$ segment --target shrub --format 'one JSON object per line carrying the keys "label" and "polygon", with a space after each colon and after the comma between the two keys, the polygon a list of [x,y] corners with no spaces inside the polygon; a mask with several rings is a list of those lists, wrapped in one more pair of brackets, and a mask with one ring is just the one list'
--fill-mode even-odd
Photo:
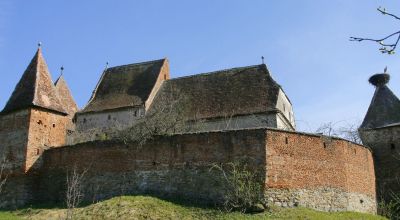
{"label": "shrub", "polygon": [[265,186],[263,179],[263,175],[260,170],[256,170],[250,169],[246,162],[242,161],[237,162],[233,162],[225,164],[213,164],[210,170],[216,170],[222,173],[222,179],[224,188],[223,207],[226,211],[231,211],[250,212],[259,211],[263,210],[266,206],[265,201],[266,201],[264,192]]}
{"label": "shrub", "polygon": [[393,193],[391,193],[391,198],[387,201],[386,202],[383,198],[378,204],[378,210],[377,210],[379,215],[384,216],[390,219],[400,219],[400,195]]}

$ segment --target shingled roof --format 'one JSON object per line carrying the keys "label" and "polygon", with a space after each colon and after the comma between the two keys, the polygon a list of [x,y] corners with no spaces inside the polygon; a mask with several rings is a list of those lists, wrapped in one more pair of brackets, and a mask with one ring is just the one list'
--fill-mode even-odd
{"label": "shingled roof", "polygon": [[143,106],[150,94],[156,82],[162,67],[166,61],[165,59],[158,60],[140,63],[118,66],[106,69],[93,93],[93,94],[86,107],[78,113],[94,112],[132,106]]}
{"label": "shingled roof", "polygon": [[68,115],[73,116],[78,110],[78,108],[76,104],[65,80],[62,74],[56,81],[55,84],[56,91],[60,102],[68,114]]}
{"label": "shingled roof", "polygon": [[236,68],[173,79],[164,82],[150,108],[150,111],[154,111],[172,103],[176,101],[185,109],[183,111],[187,120],[192,120],[221,117],[229,117],[235,115],[262,113],[270,111],[277,111],[276,107],[280,86],[273,80],[268,71],[266,65],[259,65]]}
{"label": "shingled roof", "polygon": [[376,91],[375,92],[368,110],[363,122],[360,128],[365,129],[377,128],[386,126],[400,122],[400,101],[386,85],[381,85],[376,87]]}
{"label": "shingled roof", "polygon": [[24,73],[20,80],[16,86],[11,96],[2,112],[2,114],[17,110],[32,107],[39,107],[55,111],[61,113],[66,114],[65,110],[62,106],[58,98],[46,63],[43,57],[41,52],[41,48],[39,48]]}

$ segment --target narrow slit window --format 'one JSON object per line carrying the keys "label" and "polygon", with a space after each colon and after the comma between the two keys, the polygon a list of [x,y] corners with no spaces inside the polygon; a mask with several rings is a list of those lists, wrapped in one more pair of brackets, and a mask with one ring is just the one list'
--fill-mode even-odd
{"label": "narrow slit window", "polygon": [[391,150],[395,150],[396,147],[394,143],[393,144],[392,142],[390,146]]}

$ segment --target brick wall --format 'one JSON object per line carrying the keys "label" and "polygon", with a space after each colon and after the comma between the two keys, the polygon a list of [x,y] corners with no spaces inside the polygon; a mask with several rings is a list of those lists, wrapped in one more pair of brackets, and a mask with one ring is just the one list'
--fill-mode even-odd
{"label": "brick wall", "polygon": [[0,115],[0,160],[2,157],[6,157],[7,165],[8,169],[16,172],[20,172],[24,171],[25,162],[26,154],[26,149],[28,138],[29,120],[30,114],[30,110],[21,110],[10,113],[6,115]]}
{"label": "brick wall", "polygon": [[265,131],[261,130],[236,131],[178,135],[172,137],[156,139],[139,148],[136,146],[113,142],[96,142],[86,143],[49,150],[44,153],[43,166],[40,183],[36,185],[43,187],[37,194],[40,201],[62,201],[64,193],[66,172],[71,171],[76,167],[81,170],[88,167],[89,171],[85,182],[86,200],[98,200],[125,193],[155,193],[159,195],[170,195],[198,199],[204,201],[217,200],[221,198],[220,191],[221,187],[216,174],[209,171],[213,163],[224,163],[237,160],[244,157],[250,157],[254,167],[265,167]]}
{"label": "brick wall", "polygon": [[[297,204],[313,208],[330,211],[347,210],[357,210],[367,212],[372,212],[376,209],[375,198],[375,181],[373,161],[371,153],[368,149],[362,146],[338,139],[298,133],[268,130],[266,138],[267,140],[267,186],[275,190],[271,190],[276,203],[279,205],[290,206]],[[277,193],[280,189],[281,193]]]}
{"label": "brick wall", "polygon": [[140,147],[113,141],[103,141],[83,143],[72,146],[67,146],[46,150],[41,159],[41,168],[37,170],[31,189],[32,198],[31,202],[60,202],[64,200],[66,174],[75,168],[79,171],[88,170],[84,180],[85,201],[95,201],[124,194],[150,193],[160,196],[175,196],[192,199],[203,202],[213,202],[221,200],[224,187],[221,183],[221,174],[210,170],[212,163],[224,163],[251,158],[249,165],[266,171],[265,183],[267,196],[271,202],[283,206],[304,206],[325,211],[357,211],[374,213],[376,211],[374,170],[370,151],[363,147],[343,140],[327,138],[314,135],[269,129],[253,129],[232,131],[185,134],[157,138]]}
{"label": "brick wall", "polygon": [[44,150],[51,148],[59,147],[64,145],[66,141],[66,131],[71,119],[67,116],[49,111],[44,109],[37,109],[33,108],[30,110],[29,129],[29,133],[27,145],[26,156],[25,172],[32,168],[40,167],[40,160],[38,161]]}

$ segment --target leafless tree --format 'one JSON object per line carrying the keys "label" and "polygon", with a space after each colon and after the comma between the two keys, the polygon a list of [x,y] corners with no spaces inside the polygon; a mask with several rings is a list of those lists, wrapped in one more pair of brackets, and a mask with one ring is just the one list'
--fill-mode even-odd
{"label": "leafless tree", "polygon": [[[395,50],[399,42],[400,38],[400,31],[396,31],[396,32],[390,34],[384,37],[380,38],[370,38],[354,37],[350,37],[350,41],[356,41],[360,42],[363,41],[370,41],[378,43],[381,47],[379,49],[381,53],[385,53],[390,55],[395,53]],[[376,9],[381,13],[381,14],[389,16],[397,20],[400,20],[400,17],[392,13],[387,12],[385,8],[380,7]],[[388,44],[387,41],[391,41]]]}
{"label": "leafless tree", "polygon": [[138,144],[138,146],[142,146],[148,141],[152,139],[156,136],[168,136],[177,133],[183,132],[188,128],[186,123],[185,116],[186,107],[183,95],[177,91],[169,93],[166,97],[162,97],[157,101],[161,104],[157,104],[151,107],[144,117],[140,118],[134,126],[121,132],[119,135],[120,137],[125,143],[130,142],[134,142]]}
{"label": "leafless tree", "polygon": [[350,123],[346,123],[345,125],[341,125],[339,124],[343,124],[344,121],[341,121],[337,122],[333,122],[323,123],[316,131],[316,133],[319,133],[326,136],[334,136],[342,138],[358,144],[362,144],[362,142],[358,132],[359,123],[354,124]]}
{"label": "leafless tree", "polygon": [[328,123],[324,123],[317,128],[316,133],[318,133],[327,136],[339,136],[337,129],[335,127],[338,122],[326,122]]}
{"label": "leafless tree", "polygon": [[82,171],[78,170],[76,164],[71,172],[67,172],[66,185],[67,183],[66,198],[66,203],[67,207],[66,218],[68,220],[73,219],[75,209],[81,202],[83,198],[83,191],[82,189],[83,179],[88,170],[89,169],[85,169]]}

